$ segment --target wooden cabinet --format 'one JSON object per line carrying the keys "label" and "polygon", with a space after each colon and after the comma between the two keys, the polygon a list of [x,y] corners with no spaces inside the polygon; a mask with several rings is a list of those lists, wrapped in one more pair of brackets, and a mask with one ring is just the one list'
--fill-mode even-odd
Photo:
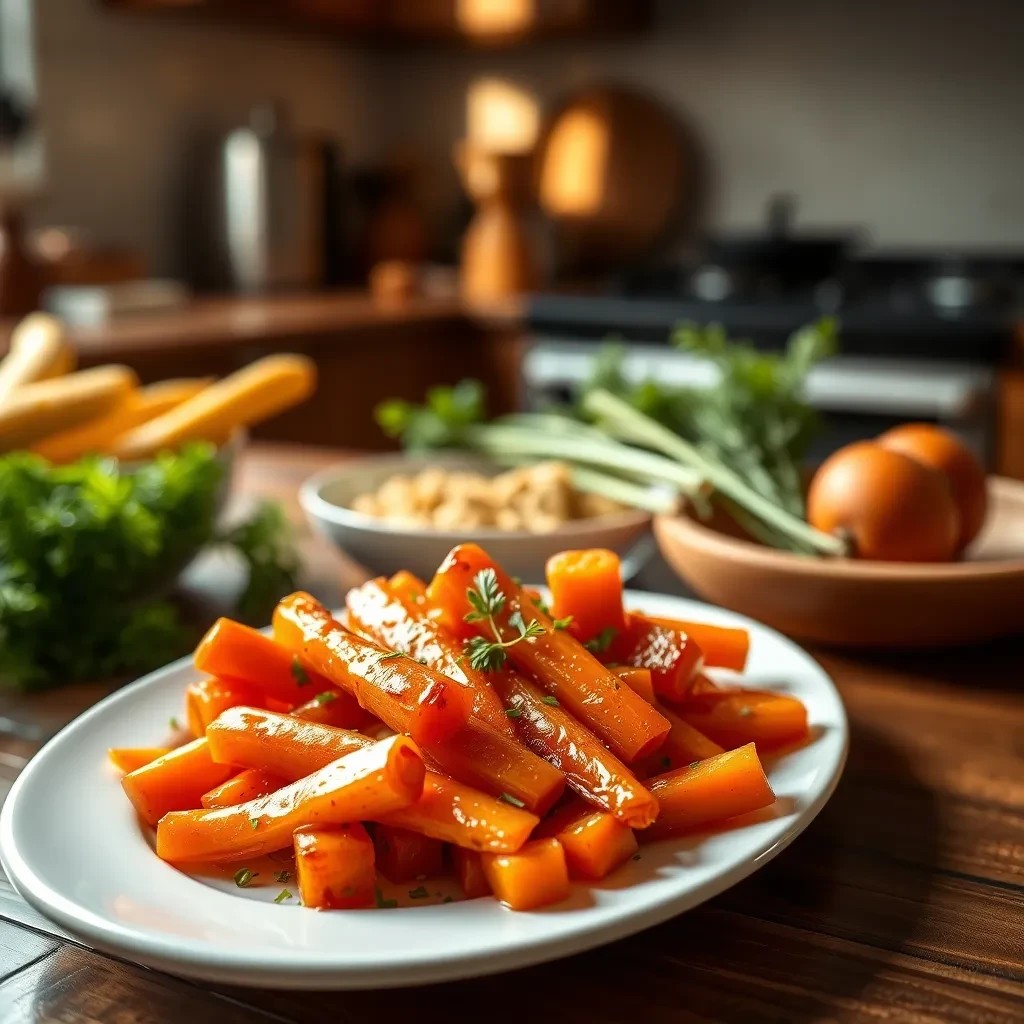
{"label": "wooden cabinet", "polygon": [[240,25],[260,24],[335,33],[340,38],[382,42],[452,42],[489,47],[514,45],[547,38],[616,35],[636,32],[651,25],[653,0],[504,0],[498,4],[492,0],[184,0],[103,0],[109,6],[123,10],[183,16],[204,15],[235,21]]}

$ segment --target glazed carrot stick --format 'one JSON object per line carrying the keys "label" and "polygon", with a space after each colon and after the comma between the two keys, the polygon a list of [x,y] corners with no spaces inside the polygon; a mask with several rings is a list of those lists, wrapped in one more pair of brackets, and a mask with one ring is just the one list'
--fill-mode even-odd
{"label": "glazed carrot stick", "polygon": [[[274,612],[274,635],[288,648],[302,652],[318,671],[353,691],[364,707],[397,732],[410,731],[409,698],[389,689],[390,677],[380,668],[384,655],[378,647],[352,634],[332,619],[327,610],[307,594],[297,593],[281,601]],[[450,738],[421,743],[430,763],[456,778],[497,797],[506,792],[530,810],[542,814],[559,798],[565,782],[560,773],[509,736],[496,731],[473,717]],[[411,669],[425,673],[431,671],[401,658]],[[388,658],[382,662],[385,668],[396,662]]]}
{"label": "glazed carrot stick", "polygon": [[676,712],[662,704],[658,708],[671,724],[671,729],[662,747],[636,766],[638,776],[645,779],[713,757],[723,752],[723,748],[686,721]]}
{"label": "glazed carrot stick", "polygon": [[694,640],[703,653],[705,666],[724,668],[739,672],[744,671],[749,650],[750,636],[745,628],[727,627],[661,617],[651,617],[656,621],[672,629],[680,630]]}
{"label": "glazed carrot stick", "polygon": [[393,590],[384,578],[378,578],[350,591],[345,599],[351,627],[388,649],[401,652],[414,660],[443,674],[464,688],[473,714],[499,731],[512,734],[511,725],[499,700],[483,674],[469,667],[460,644],[434,621],[428,618],[412,596],[402,598],[400,590]]}
{"label": "glazed carrot stick", "polygon": [[312,700],[293,708],[289,713],[296,718],[345,729],[367,729],[371,723],[371,717],[347,694],[335,687],[317,694]]}
{"label": "glazed carrot stick", "polygon": [[[653,705],[657,704],[650,669],[623,665],[615,665],[613,670],[620,680],[628,686],[648,703]],[[663,710],[659,708],[659,712],[663,714]]]}
{"label": "glazed carrot stick", "polygon": [[759,748],[768,748],[801,740],[807,735],[808,727],[806,707],[799,700],[791,696],[763,691],[722,689],[715,692],[706,692],[691,698],[680,708],[679,714],[692,726],[729,750],[749,742],[756,742]]}
{"label": "glazed carrot stick", "polygon": [[[194,663],[201,672],[227,680],[240,680],[256,686],[265,695],[285,702],[292,707],[307,702],[316,694],[336,689],[323,676],[316,672],[297,654],[284,648],[270,637],[231,619],[223,618],[217,620],[200,642],[194,654]],[[343,693],[337,693],[338,698],[351,705],[351,699]]]}
{"label": "glazed carrot stick", "polygon": [[775,797],[758,758],[754,744],[750,743],[689,766],[668,773],[651,780],[651,789],[659,801],[662,810],[655,824],[644,833],[644,838],[662,838],[702,827],[770,805]]}
{"label": "glazed carrot stick", "polygon": [[646,828],[655,818],[658,810],[656,801],[625,765],[557,703],[557,699],[544,693],[538,686],[514,671],[501,670],[493,674],[494,684],[506,703],[515,712],[514,723],[525,745],[563,772],[569,787],[589,801],[606,810],[631,827]]}
{"label": "glazed carrot stick", "polygon": [[418,742],[428,747],[456,731],[469,717],[471,704],[463,687],[440,673],[354,634],[335,621],[327,610],[310,596],[299,592],[280,601],[274,613],[275,638],[334,684],[353,696],[363,708],[398,732],[410,734]]}
{"label": "glazed carrot stick", "polygon": [[[289,781],[307,776],[348,753],[371,746],[373,741],[356,733],[257,709],[232,708],[211,725],[206,736],[213,756],[230,764],[264,769]],[[539,819],[533,814],[439,774],[428,772],[420,799],[410,806],[381,816],[383,822],[474,850],[515,851],[526,841]]]}
{"label": "glazed carrot stick", "polygon": [[169,753],[170,748],[164,747],[160,748],[109,748],[108,753],[109,759],[113,765],[123,772],[128,773],[136,770]]}
{"label": "glazed carrot stick", "polygon": [[166,860],[181,863],[238,859],[270,853],[289,846],[294,830],[307,825],[340,824],[368,819],[411,805],[422,793],[425,770],[419,750],[410,739],[397,736],[352,753],[270,795],[231,807],[170,812],[160,819],[157,829],[157,855]]}
{"label": "glazed carrot stick", "polygon": [[544,821],[536,833],[536,838],[556,838],[562,847],[570,876],[587,880],[600,880],[636,853],[639,845],[633,831],[607,812],[597,811],[578,801],[573,801]]}
{"label": "glazed carrot stick", "polygon": [[698,645],[685,633],[642,615],[631,612],[628,616],[625,629],[614,637],[609,648],[609,659],[630,666],[650,669],[654,692],[667,700],[682,700],[688,693],[694,678],[703,665],[703,655]]}
{"label": "glazed carrot stick", "polygon": [[303,827],[294,831],[293,840],[297,881],[303,906],[319,909],[352,909],[374,905],[376,884],[374,846],[364,826],[356,822],[337,825]]}
{"label": "glazed carrot stick", "polygon": [[425,604],[427,586],[425,582],[407,570],[401,570],[388,580],[393,591],[404,599],[408,599],[420,605]]}
{"label": "glazed carrot stick", "polygon": [[189,731],[195,738],[205,734],[206,728],[222,711],[237,705],[260,706],[262,702],[256,688],[245,682],[210,678],[191,683],[186,687],[185,696],[186,718]]}
{"label": "glazed carrot stick", "polygon": [[[670,726],[661,715],[626,686],[565,630],[556,630],[549,619],[481,548],[471,543],[457,546],[444,561],[428,587],[428,599],[446,627],[457,631],[468,625],[478,636],[493,640],[492,621],[504,644],[508,660],[548,689],[573,716],[603,740],[620,757],[628,763],[658,748]],[[465,617],[475,611],[467,595],[487,580],[499,599],[492,618],[467,623]],[[528,640],[519,641],[518,620],[528,624],[535,619],[545,632]]]}
{"label": "glazed carrot stick", "polygon": [[589,641],[605,630],[622,631],[625,627],[621,567],[618,555],[608,549],[591,549],[563,551],[550,557],[546,565],[546,580],[551,593],[551,616],[559,619],[571,617],[570,630],[580,641]]}
{"label": "glazed carrot stick", "polygon": [[201,804],[205,808],[234,806],[274,792],[286,785],[286,780],[261,769],[247,769],[202,795]]}
{"label": "glazed carrot stick", "polygon": [[377,868],[392,884],[434,877],[442,873],[443,847],[440,841],[399,827],[378,823],[374,829],[374,844]]}
{"label": "glazed carrot stick", "polygon": [[496,897],[512,910],[528,910],[555,903],[567,897],[569,892],[569,880],[565,854],[559,842],[555,838],[532,840],[515,854],[482,854],[482,864],[485,876]]}
{"label": "glazed carrot stick", "polygon": [[452,853],[456,876],[460,887],[466,899],[474,899],[491,894],[491,889],[484,873],[481,854],[463,848],[453,847]]}
{"label": "glazed carrot stick", "polygon": [[149,825],[155,825],[168,812],[198,808],[204,793],[223,782],[237,771],[233,766],[212,761],[206,740],[201,738],[192,741],[123,776],[122,787],[141,818]]}

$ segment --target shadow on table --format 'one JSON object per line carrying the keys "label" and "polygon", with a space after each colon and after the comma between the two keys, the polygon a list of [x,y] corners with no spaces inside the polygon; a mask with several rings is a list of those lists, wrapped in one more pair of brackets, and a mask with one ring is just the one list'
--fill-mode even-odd
{"label": "shadow on table", "polygon": [[829,805],[807,832],[761,872],[706,905],[638,935],[599,949],[549,964],[465,982],[391,991],[310,994],[224,990],[243,1002],[308,1024],[413,1019],[419,1024],[485,1019],[494,1024],[531,1019],[614,1024],[711,1021],[800,1022],[842,1018],[852,1003],[870,1016],[872,1004],[884,1010],[885,995],[871,993],[888,952],[913,947],[916,924],[928,901],[940,827],[932,796],[887,741],[853,722],[848,770]]}

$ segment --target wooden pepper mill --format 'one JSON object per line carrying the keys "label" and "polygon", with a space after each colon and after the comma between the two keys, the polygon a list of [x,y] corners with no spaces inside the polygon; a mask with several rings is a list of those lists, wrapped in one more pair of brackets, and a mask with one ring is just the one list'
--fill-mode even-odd
{"label": "wooden pepper mill", "polygon": [[490,301],[524,293],[536,288],[539,282],[537,246],[529,219],[531,197],[532,157],[530,153],[485,152],[466,140],[457,145],[454,159],[465,189],[478,208],[463,237],[461,253],[460,283],[463,296],[469,301]]}

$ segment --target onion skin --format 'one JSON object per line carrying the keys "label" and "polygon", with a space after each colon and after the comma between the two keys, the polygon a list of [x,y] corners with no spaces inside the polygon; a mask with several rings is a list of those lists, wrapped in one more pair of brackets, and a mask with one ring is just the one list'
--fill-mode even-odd
{"label": "onion skin", "polygon": [[866,559],[903,562],[947,561],[954,556],[961,530],[960,517],[944,474],[900,453],[870,442],[856,442],[836,452],[823,463],[811,483],[808,498],[808,521],[819,530],[847,537],[852,542],[855,556]]}
{"label": "onion skin", "polygon": [[989,509],[985,471],[974,453],[952,432],[930,424],[911,423],[890,430],[880,436],[875,443],[892,451],[897,451],[944,474],[947,479],[960,515],[961,526],[956,550],[962,550],[979,534]]}

